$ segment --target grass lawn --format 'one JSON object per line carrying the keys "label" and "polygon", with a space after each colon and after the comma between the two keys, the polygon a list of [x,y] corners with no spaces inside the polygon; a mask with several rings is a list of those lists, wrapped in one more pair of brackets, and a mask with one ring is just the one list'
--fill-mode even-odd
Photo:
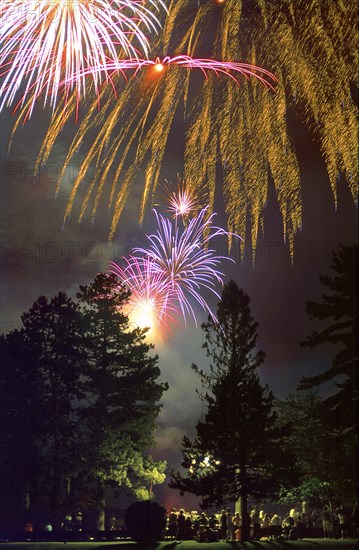
{"label": "grass lawn", "polygon": [[[228,543],[224,542],[204,543],[200,543],[192,541],[175,542],[161,542],[155,548],[155,550],[233,550],[319,550],[355,550],[359,548],[358,541],[354,540],[335,540],[313,539],[307,539],[302,541],[260,541]],[[145,550],[145,548],[132,542],[71,542],[67,543],[51,542],[34,543],[30,542],[14,543],[0,542],[0,550]]]}

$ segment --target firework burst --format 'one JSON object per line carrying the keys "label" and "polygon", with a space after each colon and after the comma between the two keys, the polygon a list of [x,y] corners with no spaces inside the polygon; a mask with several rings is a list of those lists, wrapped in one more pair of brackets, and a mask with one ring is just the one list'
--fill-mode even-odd
{"label": "firework burst", "polygon": [[178,177],[178,183],[176,192],[172,191],[170,184],[166,180],[165,195],[166,201],[168,204],[167,211],[171,214],[173,218],[181,217],[184,219],[191,215],[199,209],[199,203],[193,192],[189,191],[182,180]]}
{"label": "firework burst", "polygon": [[[213,1],[173,0],[169,5],[168,16],[152,51],[177,54],[187,53],[192,59],[210,57],[226,60],[245,60],[270,68],[276,75],[279,81],[275,94],[271,93],[254,78],[249,81],[244,77],[239,87],[229,75],[218,80],[210,69],[204,82],[190,76],[197,71],[183,70],[183,65],[165,65],[161,60],[124,84],[118,100],[114,103],[112,94],[104,90],[100,112],[95,101],[90,105],[86,118],[77,131],[65,163],[70,164],[80,145],[90,140],[78,179],[74,183],[66,215],[70,214],[76,193],[85,178],[87,167],[94,165],[104,167],[96,181],[89,186],[80,214],[81,218],[92,200],[96,209],[106,188],[110,171],[115,173],[109,201],[113,211],[110,239],[114,237],[117,225],[133,183],[143,168],[145,177],[139,218],[141,222],[146,209],[153,199],[159,181],[169,139],[180,110],[184,113],[185,146],[183,172],[196,194],[205,194],[212,210],[216,189],[221,185],[229,230],[246,235],[246,220],[251,220],[249,237],[255,249],[259,231],[263,228],[263,213],[268,200],[268,175],[274,185],[283,223],[284,233],[293,255],[295,234],[302,224],[302,198],[300,169],[287,117],[292,112],[306,127],[320,147],[335,199],[337,192],[339,175],[346,180],[355,201],[358,191],[358,172],[357,151],[358,113],[352,90],[356,88],[357,62],[357,1],[310,2],[303,0],[227,0],[219,4]],[[64,123],[63,113],[59,112],[53,119],[39,156],[39,162],[46,162]],[[69,111],[65,121],[72,123]],[[145,79],[147,71],[154,77]]]}
{"label": "firework burst", "polygon": [[130,322],[141,328],[158,328],[164,334],[170,330],[170,326],[176,319],[180,312],[176,306],[173,294],[168,284],[167,278],[161,273],[153,269],[153,261],[146,257],[137,257],[131,255],[123,258],[124,268],[113,262],[110,263],[110,272],[116,275],[121,281],[125,285],[130,289],[131,295],[125,313],[129,315]]}
{"label": "firework burst", "polygon": [[176,295],[184,320],[189,312],[191,313],[196,323],[196,316],[188,296],[194,298],[197,303],[211,314],[211,310],[199,292],[200,288],[206,288],[211,290],[217,295],[214,289],[215,283],[222,282],[223,273],[216,269],[222,259],[215,255],[214,250],[204,248],[210,237],[204,238],[205,227],[211,224],[204,222],[205,210],[202,210],[197,218],[192,219],[187,227],[180,233],[179,228],[174,226],[170,221],[155,211],[158,227],[156,233],[148,236],[149,245],[146,249],[140,248],[135,249],[135,254],[143,254],[152,261],[152,268],[156,273],[166,277],[170,288]]}
{"label": "firework burst", "polygon": [[[77,98],[77,109],[80,97],[86,96],[86,82],[82,74],[91,66],[105,65],[118,59],[120,53],[136,58],[139,53],[147,55],[149,44],[148,39],[142,29],[147,31],[156,30],[160,23],[150,8],[165,7],[162,0],[147,0],[147,7],[145,1],[131,0],[76,0],[56,1],[34,0],[2,0],[0,7],[0,69],[3,80],[0,89],[0,110],[6,105],[11,105],[14,101],[18,91],[22,89],[21,106],[31,97],[27,115],[31,115],[36,100],[43,94],[45,104],[48,100],[53,107],[56,103],[60,82],[65,82],[65,101],[71,90],[76,90]],[[90,71],[95,91],[98,95],[100,83],[109,78],[105,71]]]}
{"label": "firework burst", "polygon": [[211,309],[202,292],[209,291],[220,299],[215,287],[223,282],[224,275],[217,267],[225,260],[232,260],[226,256],[220,256],[215,249],[209,247],[210,242],[217,236],[228,236],[228,232],[222,228],[213,226],[213,218],[215,214],[209,215],[207,206],[201,210],[198,215],[190,220],[188,226],[179,227],[178,223],[173,223],[169,220],[154,210],[157,224],[156,232],[147,236],[148,246],[144,248],[135,248],[132,255],[128,259],[124,259],[127,265],[124,269],[112,263],[112,271],[131,289],[133,296],[132,308],[151,308],[158,325],[164,324],[168,325],[168,321],[177,319],[181,316],[186,324],[188,316],[192,317],[197,327],[196,313],[192,303],[196,303],[208,314],[215,318]]}
{"label": "firework burst", "polygon": [[[188,79],[193,69],[198,69],[205,75],[207,83],[216,79],[223,74],[234,86],[239,87],[238,76],[244,76],[246,80],[251,76],[265,86],[272,88],[276,77],[265,69],[249,64],[202,59],[195,59],[185,55],[179,55],[172,58],[167,56],[161,60],[130,59],[116,61],[105,66],[111,80],[128,71],[141,72],[138,78],[132,78],[119,94],[115,109],[116,117],[112,108],[112,93],[103,89],[100,100],[103,107],[99,112],[97,99],[91,106],[84,120],[81,124],[64,163],[64,167],[59,179],[59,185],[72,158],[77,152],[94,121],[93,114],[96,119],[97,135],[85,159],[73,186],[65,215],[65,219],[70,216],[76,195],[88,167],[92,164],[100,166],[103,152],[108,158],[99,179],[94,179],[88,190],[81,209],[80,220],[83,216],[93,191],[97,192],[93,210],[94,215],[104,189],[109,171],[118,151],[125,147],[123,159],[115,170],[115,179],[110,196],[110,203],[115,206],[109,238],[112,239],[129,192],[134,175],[149,153],[150,159],[145,174],[145,185],[140,212],[140,221],[142,221],[149,195],[155,191],[168,137],[173,121],[173,117],[181,98],[186,98]],[[46,160],[61,128],[71,117],[71,108],[64,114],[62,109],[57,110],[39,156],[37,167]],[[129,163],[128,173],[122,178],[122,171],[128,153],[137,138],[138,144],[134,162]],[[145,131],[151,111],[157,106],[153,131],[149,132]],[[170,80],[174,85],[169,86],[170,94],[162,98],[158,107],[159,90],[165,90]],[[81,78],[85,78],[91,71],[100,72],[103,68],[99,65],[82,71]],[[113,134],[124,114],[123,124],[119,134]],[[148,83],[148,72],[152,72],[154,82]],[[119,193],[116,187],[119,180],[123,182]],[[143,97],[146,102],[144,111]],[[149,70],[140,71],[145,68]]]}

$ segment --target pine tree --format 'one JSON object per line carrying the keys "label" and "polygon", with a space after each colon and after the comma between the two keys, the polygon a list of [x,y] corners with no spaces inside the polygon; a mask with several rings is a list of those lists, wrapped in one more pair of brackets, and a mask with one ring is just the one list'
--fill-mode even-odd
{"label": "pine tree", "polygon": [[205,393],[201,396],[208,407],[203,421],[199,421],[196,427],[197,434],[193,444],[186,436],[183,441],[183,465],[188,472],[185,477],[178,471],[172,473],[171,487],[202,496],[204,507],[224,504],[240,498],[243,523],[243,538],[249,538],[249,520],[247,506],[247,500],[249,496],[262,499],[272,488],[273,474],[271,441],[274,416],[272,409],[272,395],[268,388],[261,385],[256,371],[264,359],[264,353],[260,351],[255,352],[257,336],[257,324],[252,318],[249,306],[249,297],[240,289],[234,281],[230,281],[224,288],[217,312],[218,321],[209,318],[208,322],[202,325],[205,337],[204,349],[212,361],[209,372],[205,372],[193,364],[194,370],[199,374]]}
{"label": "pine tree", "polygon": [[78,297],[82,320],[82,348],[86,356],[86,360],[83,370],[83,386],[88,400],[81,405],[81,430],[79,434],[84,452],[84,474],[89,482],[96,482],[97,504],[98,511],[97,528],[104,529],[105,488],[109,486],[130,490],[141,496],[149,496],[150,489],[146,491],[144,486],[164,482],[164,463],[155,463],[150,456],[146,456],[145,451],[153,446],[153,436],[156,418],[160,409],[159,401],[163,392],[168,388],[166,384],[157,382],[160,372],[157,365],[158,357],[149,353],[153,347],[145,342],[145,331],[138,328],[132,329],[122,309],[129,297],[129,292],[123,287],[119,288],[117,278],[111,275],[99,274],[91,285],[80,287]]}
{"label": "pine tree", "polygon": [[45,510],[56,514],[69,497],[68,491],[71,487],[75,503],[82,494],[92,494],[97,487],[98,528],[104,529],[105,488],[109,486],[119,491],[125,489],[140,498],[150,498],[153,484],[164,482],[165,462],[156,462],[145,452],[152,447],[156,418],[160,408],[159,401],[167,385],[156,381],[160,373],[157,365],[158,357],[150,352],[153,347],[145,342],[145,330],[130,328],[127,316],[122,311],[130,293],[119,286],[115,276],[98,275],[93,283],[80,289],[78,304],[61,292],[51,299],[41,296],[22,317],[22,329],[0,338],[0,349],[3,360],[0,369],[0,443],[2,451],[0,455],[1,505],[11,519],[11,512],[31,513],[33,517]]}
{"label": "pine tree", "polygon": [[38,387],[36,383],[36,377],[32,371],[31,366],[34,362],[26,346],[22,332],[17,330],[5,336],[1,335],[0,344],[0,449],[0,505],[2,511],[0,515],[0,528],[16,528],[20,525],[16,522],[22,520],[30,505],[35,503],[36,482],[39,465],[36,443],[40,427],[38,419]]}
{"label": "pine tree", "polygon": [[21,316],[23,328],[2,338],[3,359],[0,377],[5,407],[2,422],[1,438],[4,444],[3,460],[7,461],[7,480],[14,485],[13,489],[27,502],[25,508],[30,508],[35,514],[41,506],[55,514],[64,496],[65,481],[76,468],[74,463],[75,435],[75,401],[79,396],[79,374],[80,351],[78,347],[78,316],[75,303],[61,292],[50,300],[41,295],[30,309]]}
{"label": "pine tree", "polygon": [[22,321],[28,344],[36,361],[36,367],[39,378],[39,385],[41,389],[41,405],[42,410],[41,421],[42,430],[41,439],[41,444],[46,465],[43,470],[51,474],[51,483],[50,508],[53,512],[57,511],[60,503],[64,497],[63,492],[66,481],[77,467],[74,461],[76,457],[76,408],[75,401],[81,397],[80,385],[80,371],[81,353],[78,342],[79,338],[78,324],[79,318],[76,305],[73,300],[60,291],[56,296],[49,300],[44,297],[39,297],[30,310],[22,315]]}
{"label": "pine tree", "polygon": [[[338,350],[329,369],[315,376],[302,378],[298,389],[305,390],[319,387],[326,382],[333,382],[336,389],[333,393],[324,399],[321,413],[325,418],[325,423],[331,427],[331,439],[333,447],[341,450],[339,460],[342,467],[334,469],[335,474],[333,480],[341,491],[349,491],[351,486],[354,490],[358,488],[358,478],[355,466],[358,460],[358,431],[359,427],[358,392],[358,281],[358,245],[342,246],[333,254],[330,266],[333,274],[319,277],[322,285],[328,289],[328,293],[323,293],[321,302],[309,301],[306,305],[307,313],[310,318],[319,320],[323,327],[319,332],[313,331],[302,344],[311,348],[323,344],[331,344]],[[343,475],[340,481],[340,471]]]}
{"label": "pine tree", "polygon": [[332,509],[334,499],[354,504],[355,498],[355,487],[353,473],[353,468],[356,464],[348,461],[342,445],[338,444],[337,434],[330,422],[323,403],[324,398],[311,391],[288,396],[285,401],[277,402],[276,406],[278,413],[277,422],[287,427],[286,434],[282,440],[282,444],[288,449],[292,456],[293,469],[297,472],[297,480],[283,488],[281,492],[281,501],[289,503],[306,501],[310,505],[321,506],[325,505]]}

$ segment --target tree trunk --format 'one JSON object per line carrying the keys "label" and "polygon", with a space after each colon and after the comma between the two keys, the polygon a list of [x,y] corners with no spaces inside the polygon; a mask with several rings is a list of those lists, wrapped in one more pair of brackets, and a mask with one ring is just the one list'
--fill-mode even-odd
{"label": "tree trunk", "polygon": [[28,484],[26,484],[24,490],[24,498],[23,503],[25,512],[28,513],[28,512],[30,508],[31,499],[30,496],[30,489]]}
{"label": "tree trunk", "polygon": [[56,454],[54,460],[54,472],[52,489],[51,494],[51,509],[52,513],[55,517],[59,509],[60,500],[61,486],[61,480],[59,470],[59,462]]}
{"label": "tree trunk", "polygon": [[96,529],[99,531],[105,531],[105,507],[106,503],[105,496],[105,485],[102,480],[98,480],[97,485],[97,498],[96,509],[97,513],[96,522]]}
{"label": "tree trunk", "polygon": [[246,471],[245,466],[240,467],[240,481],[241,489],[240,500],[240,504],[242,516],[242,541],[246,541],[250,540],[250,517],[248,511],[248,501]]}
{"label": "tree trunk", "polygon": [[242,518],[242,541],[246,541],[250,540],[250,517],[248,512],[247,495],[241,495],[240,500],[241,500]]}

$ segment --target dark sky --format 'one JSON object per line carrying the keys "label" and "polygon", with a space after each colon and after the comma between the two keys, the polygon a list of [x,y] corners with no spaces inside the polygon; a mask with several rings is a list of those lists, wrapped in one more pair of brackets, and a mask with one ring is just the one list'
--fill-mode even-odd
{"label": "dark sky", "polygon": [[[1,116],[1,255],[1,313],[2,333],[20,326],[20,314],[31,306],[40,294],[50,296],[61,290],[74,295],[79,285],[89,283],[99,271],[106,271],[109,260],[117,260],[143,238],[143,231],[136,225],[137,205],[128,203],[114,243],[106,243],[110,219],[106,208],[102,205],[93,223],[86,219],[79,225],[75,216],[63,227],[63,216],[71,183],[71,176],[55,200],[56,179],[66,152],[66,134],[59,140],[49,163],[43,167],[40,177],[34,177],[34,165],[46,124],[46,116],[39,110],[26,126],[17,132],[9,155],[6,150],[14,119],[5,110]],[[283,237],[281,219],[274,190],[270,188],[268,204],[265,214],[264,233],[259,239],[256,263],[252,264],[250,250],[245,250],[243,261],[233,265],[225,262],[223,266],[227,280],[232,277],[250,296],[253,316],[259,323],[259,347],[266,352],[266,360],[261,369],[261,379],[268,384],[276,396],[282,397],[295,390],[302,375],[313,375],[327,368],[334,351],[328,348],[311,350],[301,349],[298,344],[315,326],[305,316],[305,301],[320,299],[319,275],[328,271],[328,263],[333,250],[341,243],[349,244],[357,240],[357,211],[345,182],[339,182],[338,204],[336,210],[323,163],[316,144],[298,123],[294,123],[294,142],[301,166],[303,198],[303,230],[296,237],[295,258],[292,266]],[[202,334],[190,320],[187,326],[176,327],[172,336],[157,345],[163,379],[168,381],[170,388],[163,400],[163,409],[159,419],[157,457],[168,460],[170,466],[177,466],[180,460],[179,449],[183,434],[193,435],[196,422],[203,412],[201,403],[195,392],[198,381],[189,366],[193,361],[204,367],[207,361],[201,349]],[[181,168],[181,160],[174,149],[169,151],[163,172],[168,180],[176,181],[176,174]],[[179,500],[177,494],[163,486],[154,491],[167,504],[195,506],[195,499]],[[151,230],[153,218],[150,211],[144,224]],[[198,311],[199,324],[205,320],[205,315]],[[79,164],[83,154],[81,150],[78,157]],[[217,300],[210,298],[213,308]]]}

